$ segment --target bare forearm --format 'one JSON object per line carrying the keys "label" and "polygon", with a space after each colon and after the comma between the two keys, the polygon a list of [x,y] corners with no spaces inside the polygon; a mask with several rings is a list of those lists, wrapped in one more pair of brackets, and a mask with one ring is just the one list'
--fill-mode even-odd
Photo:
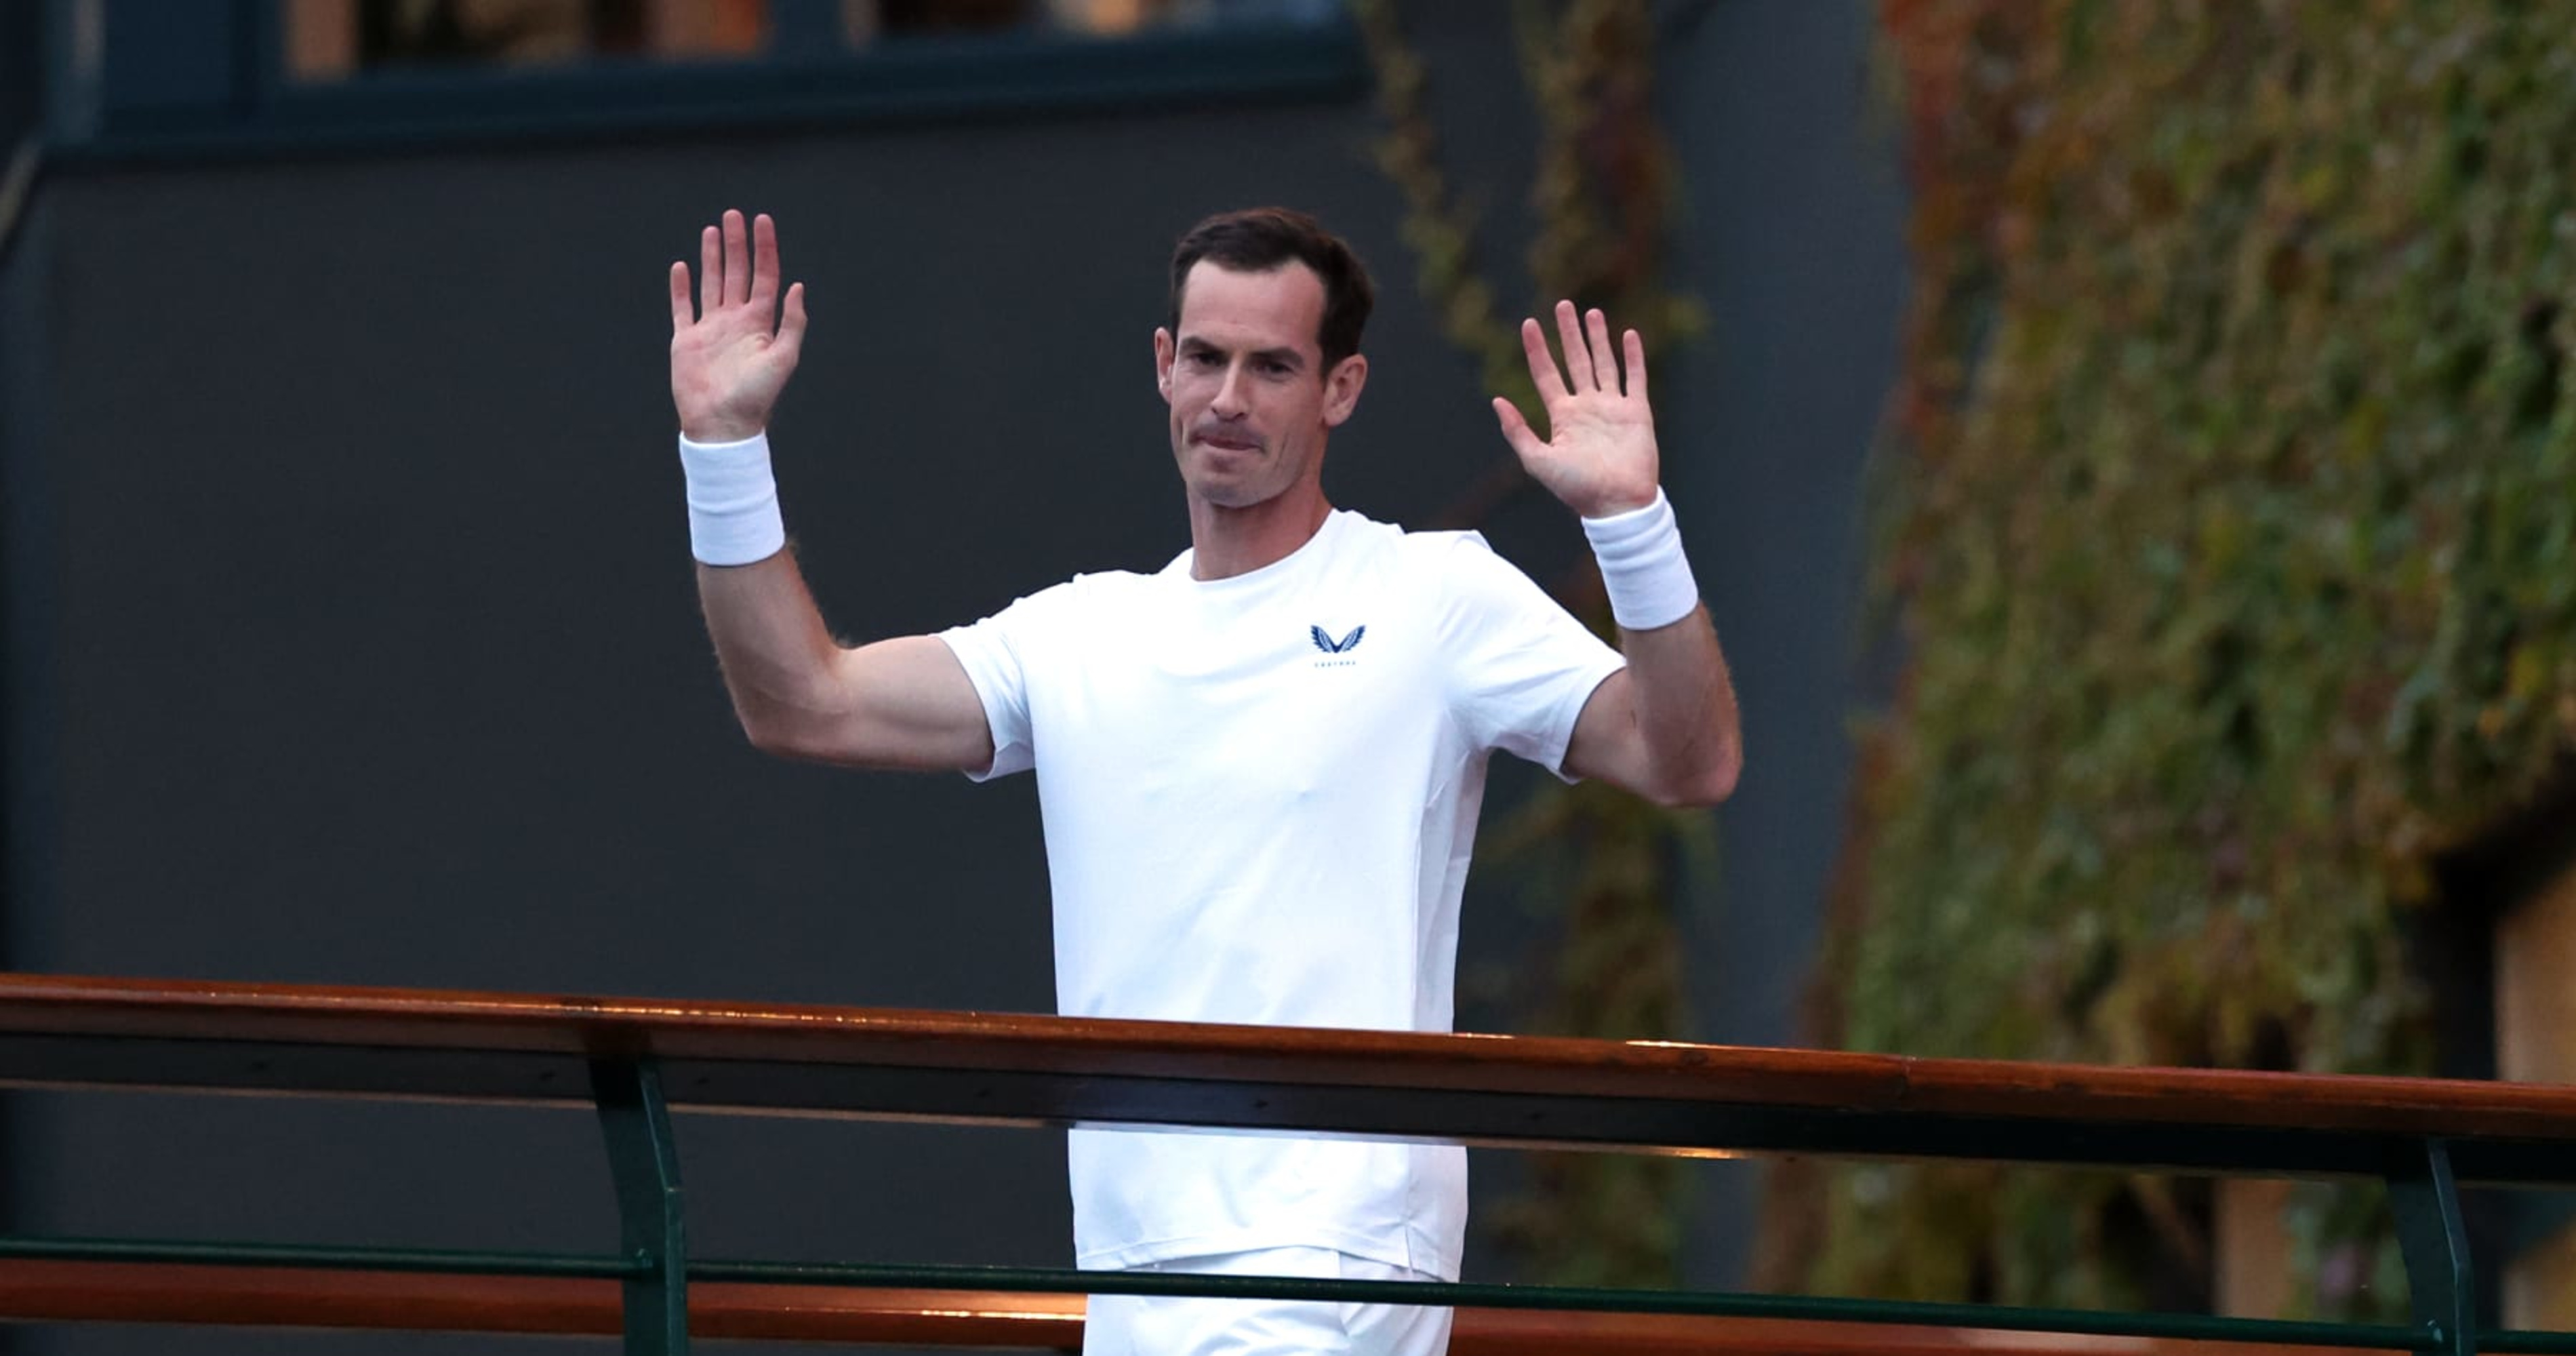
{"label": "bare forearm", "polygon": [[1712,805],[1732,793],[1742,762],[1737,702],[1724,656],[1704,606],[1678,621],[1649,631],[1620,631],[1620,648],[1628,663],[1628,688],[1646,767],[1644,776],[1658,800],[1673,804]]}
{"label": "bare forearm", "polygon": [[834,664],[845,651],[831,636],[790,552],[783,551],[753,564],[734,566],[697,565],[697,580],[702,609],[738,717],[754,745],[791,753],[802,732],[837,720]]}
{"label": "bare forearm", "polygon": [[702,608],[737,715],[754,745],[772,753],[864,767],[977,769],[991,765],[992,745],[979,695],[949,646],[933,636],[900,637],[849,650],[832,638],[784,540],[763,430],[798,357],[806,324],[801,283],[782,291],[774,221],[729,211],[701,233],[701,267],[694,299],[688,264],[675,262],[669,272],[672,389],[689,489],[690,527]]}
{"label": "bare forearm", "polygon": [[1620,631],[1627,668],[1599,684],[1577,719],[1562,766],[1571,775],[1602,778],[1665,804],[1707,805],[1731,795],[1741,764],[1736,702],[1727,667],[1683,555],[1671,507],[1660,490],[1660,455],[1651,415],[1643,338],[1632,328],[1614,345],[1606,316],[1597,309],[1583,315],[1568,299],[1555,307],[1556,330],[1566,358],[1561,370],[1535,317],[1524,321],[1520,335],[1551,436],[1541,440],[1528,419],[1506,399],[1493,401],[1501,431],[1530,475],[1584,520]]}

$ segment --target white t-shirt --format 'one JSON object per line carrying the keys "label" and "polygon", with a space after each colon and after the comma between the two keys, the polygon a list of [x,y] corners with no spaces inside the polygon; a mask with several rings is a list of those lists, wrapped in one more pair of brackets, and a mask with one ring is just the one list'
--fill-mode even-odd
{"label": "white t-shirt", "polygon": [[[997,754],[985,777],[1036,769],[1051,877],[1059,1006],[1064,1015],[1419,1031],[1451,1030],[1459,906],[1491,749],[1500,748],[1558,771],[1582,705],[1623,660],[1472,533],[1415,534],[1337,510],[1306,545],[1273,565],[1229,579],[1194,581],[1187,551],[1158,574],[1084,574],[941,637],[960,658],[986,709]],[[1282,1137],[1076,1129],[1069,1139],[1079,1265],[1108,1268],[1277,1246],[1317,1246],[1454,1279],[1465,1222],[1465,1153],[1456,1147]]]}

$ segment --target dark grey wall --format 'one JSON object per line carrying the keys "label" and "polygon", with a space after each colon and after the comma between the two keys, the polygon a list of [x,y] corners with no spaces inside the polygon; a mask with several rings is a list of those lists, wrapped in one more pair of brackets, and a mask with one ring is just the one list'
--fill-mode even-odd
{"label": "dark grey wall", "polygon": [[[1740,0],[1694,7],[1660,53],[1664,108],[1690,199],[1678,228],[1680,274],[1710,309],[1711,334],[1680,357],[1681,381],[1658,387],[1658,415],[1689,439],[1666,478],[1740,692],[1748,763],[1738,792],[1721,811],[1722,863],[1713,907],[1696,917],[1690,972],[1701,1040],[1776,1046],[1799,1041],[1794,1018],[1816,945],[1822,896],[1843,829],[1850,751],[1848,723],[1861,706],[1863,540],[1859,512],[1863,471],[1894,376],[1905,274],[1902,189],[1889,114],[1871,90],[1869,6],[1788,0]],[[1714,1166],[1697,1209],[1690,1266],[1695,1275],[1736,1278],[1747,1264],[1757,1165]]]}
{"label": "dark grey wall", "polygon": [[[0,922],[5,922],[19,902],[49,897],[43,874],[50,859],[50,817],[41,770],[50,765],[48,729],[31,715],[52,705],[48,645],[51,591],[44,582],[51,555],[47,516],[37,510],[42,488],[39,462],[46,323],[44,272],[36,263],[48,215],[40,207],[17,222],[17,233],[0,242],[0,657],[0,790]],[[0,1222],[14,1218],[24,1187],[18,1126],[0,1097]],[[0,969],[21,964],[5,927],[0,927]],[[0,1333],[0,1352],[12,1352],[7,1335]]]}
{"label": "dark grey wall", "polygon": [[14,145],[20,137],[33,131],[39,120],[43,96],[42,72],[45,31],[43,6],[31,0],[0,7],[0,144]]}
{"label": "dark grey wall", "polygon": [[[694,608],[665,383],[663,270],[724,205],[774,212],[816,328],[776,426],[786,510],[825,613],[853,638],[925,630],[972,618],[1077,569],[1157,566],[1186,541],[1148,364],[1169,239],[1200,212],[1262,200],[1306,205],[1351,235],[1382,277],[1370,391],[1328,474],[1337,501],[1387,519],[1422,520],[1504,451],[1466,365],[1441,344],[1412,294],[1393,194],[1366,164],[1373,116],[1359,102],[578,147],[80,172],[50,183],[36,277],[0,277],[0,320],[21,356],[0,367],[0,394],[41,396],[0,416],[13,493],[40,493],[44,531],[12,539],[13,833],[8,949],[22,969],[1043,1011],[1052,1006],[1043,872],[1031,786],[837,773],[761,759],[735,733]],[[1678,34],[1665,80],[1694,201],[1677,252],[1719,319],[1716,337],[1658,379],[1672,487],[1745,694],[1753,765],[1723,827],[1722,907],[1695,906],[1703,1036],[1778,1040],[1839,814],[1855,481],[1892,347],[1896,200],[1861,120],[1859,13],[1778,0],[1704,7]],[[492,1111],[49,1095],[19,1098],[18,1227],[40,1232],[583,1249],[611,1246],[614,1214],[587,1117]],[[1067,1255],[1059,1136],[1032,1132],[683,1120],[696,1246],[720,1254],[1057,1263]],[[1461,176],[1511,223],[1526,139],[1506,26],[1482,7],[1425,7],[1424,36]],[[274,1336],[50,1333],[42,1351],[269,1349]],[[1580,545],[1571,522],[1516,513],[1496,541],[1544,579]],[[1731,1280],[1744,1195],[1721,1176],[1699,1242],[1702,1281]],[[1471,911],[1470,950],[1510,951],[1513,922]],[[409,1350],[402,1339],[331,1338],[329,1349]]]}

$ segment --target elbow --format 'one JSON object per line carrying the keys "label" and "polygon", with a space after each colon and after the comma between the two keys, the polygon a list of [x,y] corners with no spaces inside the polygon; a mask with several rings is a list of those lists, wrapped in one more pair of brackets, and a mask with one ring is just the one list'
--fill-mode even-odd
{"label": "elbow", "polygon": [[1729,799],[1735,791],[1741,769],[1741,756],[1730,748],[1723,757],[1664,781],[1652,790],[1650,797],[1657,805],[1672,809],[1696,809],[1711,808]]}
{"label": "elbow", "polygon": [[756,750],[775,757],[794,758],[798,756],[798,746],[793,739],[775,728],[746,720],[741,724],[748,743]]}
{"label": "elbow", "polygon": [[781,718],[779,714],[737,704],[738,722],[748,743],[761,753],[792,760],[805,760],[815,756],[813,742],[799,722]]}
{"label": "elbow", "polygon": [[726,671],[726,686],[737,723],[748,743],[761,753],[805,762],[823,757],[848,715],[845,694],[831,682],[828,673],[745,666],[746,672]]}
{"label": "elbow", "polygon": [[775,723],[765,722],[748,713],[739,713],[739,724],[748,743],[758,752],[780,757],[796,757],[796,742],[790,734]]}

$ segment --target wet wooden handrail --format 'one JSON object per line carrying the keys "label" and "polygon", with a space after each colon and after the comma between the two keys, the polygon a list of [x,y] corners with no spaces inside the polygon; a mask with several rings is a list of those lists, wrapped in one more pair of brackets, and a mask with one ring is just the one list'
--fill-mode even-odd
{"label": "wet wooden handrail", "polygon": [[[620,1293],[629,1351],[679,1351],[690,1334],[754,1335],[725,1325],[821,1323],[909,1334],[874,1340],[945,1343],[1007,1328],[1056,1346],[1069,1312],[1043,1292],[1242,1293],[1387,1302],[1366,1283],[1061,1271],[748,1262],[685,1257],[667,1112],[764,1113],[1345,1134],[1721,1156],[1781,1152],[2075,1164],[2271,1176],[2365,1176],[2387,1181],[2407,1256],[2414,1321],[2408,1325],[2313,1324],[1811,1298],[1424,1286],[1419,1301],[1460,1305],[1462,1349],[1498,1353],[1564,1342],[1632,1350],[1904,1350],[1895,1333],[1952,1351],[1980,1328],[2015,1329],[2011,1349],[2076,1353],[2212,1350],[2202,1339],[2239,1339],[2273,1352],[2308,1342],[2468,1355],[2481,1344],[2576,1356],[2576,1334],[2480,1332],[2474,1314],[2457,1184],[2576,1185],[2576,1087],[1959,1060],[1687,1044],[1204,1025],[791,1005],[0,974],[0,1085],[461,1100],[597,1109],[626,1234],[609,1258],[403,1257],[391,1250],[2,1239],[15,1276],[31,1264],[100,1269],[44,1273],[167,1296],[173,1315],[252,1312],[408,1312],[407,1327],[450,1327],[477,1313],[598,1315]],[[900,1288],[956,1284],[1010,1291],[932,1317]]]}
{"label": "wet wooden handrail", "polygon": [[589,1106],[592,1061],[654,1058],[672,1109],[1343,1131],[1513,1144],[1566,1144],[1704,1153],[1792,1151],[2106,1164],[2274,1174],[2380,1174],[2390,1154],[2441,1137],[2462,1182],[2576,1184],[2576,1087],[2447,1080],[2061,1065],[1684,1044],[1113,1021],[1036,1015],[0,974],[0,1086],[118,1086]]}
{"label": "wet wooden handrail", "polygon": [[[472,1277],[251,1267],[27,1261],[0,1268],[0,1321],[78,1321],[605,1336],[621,1332],[620,1296],[613,1282],[544,1278]],[[1681,1356],[1979,1356],[2324,1356],[2333,1349],[1838,1322],[1471,1309],[1458,1312],[1451,1356]],[[691,1334],[701,1338],[1078,1352],[1085,1304],[1081,1296],[714,1283],[691,1288]]]}

